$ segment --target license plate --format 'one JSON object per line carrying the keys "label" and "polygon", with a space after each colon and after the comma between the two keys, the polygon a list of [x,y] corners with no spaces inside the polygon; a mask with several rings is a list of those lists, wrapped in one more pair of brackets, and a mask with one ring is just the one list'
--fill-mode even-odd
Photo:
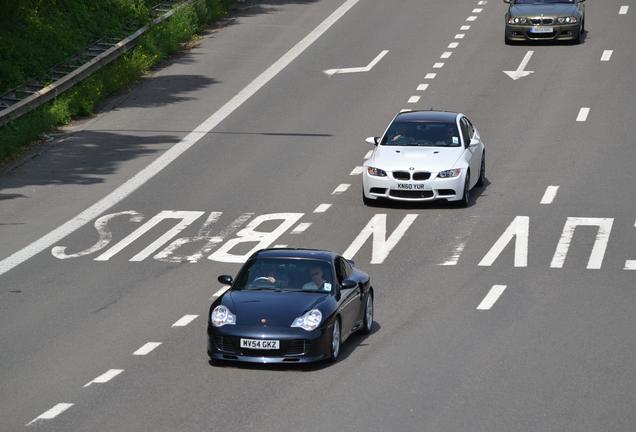
{"label": "license plate", "polygon": [[532,27],[530,30],[530,32],[535,33],[552,33],[553,31],[553,27]]}
{"label": "license plate", "polygon": [[264,340],[246,339],[240,338],[240,347],[245,348],[259,350],[278,350],[280,346],[280,340]]}
{"label": "license plate", "polygon": [[424,184],[412,183],[398,183],[397,185],[397,189],[400,190],[425,190],[426,186]]}

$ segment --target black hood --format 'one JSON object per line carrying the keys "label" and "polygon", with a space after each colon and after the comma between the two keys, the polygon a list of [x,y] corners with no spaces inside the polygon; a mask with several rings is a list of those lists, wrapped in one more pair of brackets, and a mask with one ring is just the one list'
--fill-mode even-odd
{"label": "black hood", "polygon": [[244,290],[229,291],[222,299],[222,303],[228,307],[237,317],[237,324],[246,326],[261,325],[261,319],[266,319],[270,327],[289,327],[295,318],[314,308],[320,309],[323,314],[323,321],[326,317],[325,310],[319,306],[331,297],[331,294],[303,292],[284,292]]}

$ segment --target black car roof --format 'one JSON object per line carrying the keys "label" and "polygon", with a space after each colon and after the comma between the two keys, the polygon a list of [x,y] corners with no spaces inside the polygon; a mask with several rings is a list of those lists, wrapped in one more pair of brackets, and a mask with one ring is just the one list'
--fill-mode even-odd
{"label": "black car roof", "polygon": [[289,248],[276,248],[272,249],[264,249],[256,252],[251,258],[293,258],[316,259],[324,261],[331,261],[338,255],[332,252],[321,250]]}
{"label": "black car roof", "polygon": [[395,121],[408,122],[425,122],[427,121],[434,122],[455,123],[456,118],[458,114],[454,112],[438,111],[408,111],[400,113],[396,118]]}

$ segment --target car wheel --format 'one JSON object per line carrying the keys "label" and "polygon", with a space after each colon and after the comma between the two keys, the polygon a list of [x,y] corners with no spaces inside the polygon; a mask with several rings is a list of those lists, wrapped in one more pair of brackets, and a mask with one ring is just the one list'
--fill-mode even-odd
{"label": "car wheel", "polygon": [[579,31],[575,40],[574,39],[575,44],[581,44],[583,40],[583,38],[584,24],[582,23],[579,29]]}
{"label": "car wheel", "polygon": [[333,325],[332,333],[331,338],[331,349],[330,356],[329,360],[332,362],[336,362],[340,353],[341,337],[340,323],[339,319],[336,319]]}
{"label": "car wheel", "polygon": [[470,172],[467,172],[465,182],[463,194],[462,199],[458,201],[459,208],[460,207],[465,208],[469,206],[470,202]]}
{"label": "car wheel", "polygon": [[369,292],[366,303],[364,313],[363,321],[363,325],[360,332],[364,334],[370,334],[372,330],[373,326],[373,318],[374,310],[373,297],[373,293]]}
{"label": "car wheel", "polygon": [[485,173],[486,169],[485,162],[485,151],[482,155],[482,159],[481,162],[479,180],[478,178],[477,185],[479,187],[483,187],[485,183]]}
{"label": "car wheel", "polygon": [[505,37],[504,42],[505,40],[505,45],[511,45],[513,44],[511,40],[506,36]]}

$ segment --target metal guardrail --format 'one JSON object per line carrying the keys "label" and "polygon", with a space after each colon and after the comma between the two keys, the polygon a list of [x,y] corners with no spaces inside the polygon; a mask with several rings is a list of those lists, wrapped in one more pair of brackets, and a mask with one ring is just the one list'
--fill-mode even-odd
{"label": "metal guardrail", "polygon": [[[85,79],[95,72],[119,57],[137,44],[139,38],[151,28],[171,17],[179,8],[191,3],[196,0],[164,0],[152,9],[156,17],[149,23],[123,39],[116,41],[112,39],[100,40],[79,54],[72,57],[63,63],[50,69],[43,79],[30,81],[0,96],[0,127],[53,99]],[[46,81],[52,81],[50,84],[46,85]]]}

